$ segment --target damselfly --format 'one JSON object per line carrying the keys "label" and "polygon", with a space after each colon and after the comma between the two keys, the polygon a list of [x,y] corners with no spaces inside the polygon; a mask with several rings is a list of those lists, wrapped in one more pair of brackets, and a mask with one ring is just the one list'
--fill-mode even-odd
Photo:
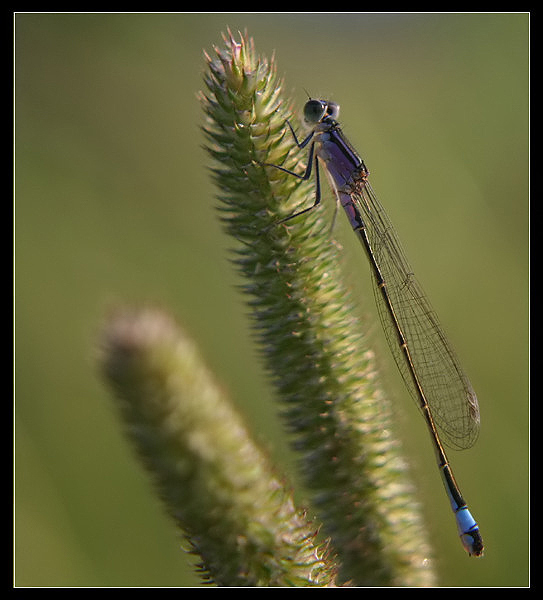
{"label": "damselfly", "polygon": [[330,101],[311,99],[304,106],[305,123],[312,129],[308,136],[300,143],[291,125],[287,122],[298,148],[302,149],[310,143],[307,167],[301,175],[277,165],[269,165],[307,181],[315,167],[316,195],[314,204],[282,220],[284,222],[307,212],[319,204],[321,199],[319,161],[324,167],[338,203],[342,205],[353,229],[360,239],[369,259],[378,311],[388,344],[407,387],[419,406],[430,432],[439,468],[456,520],[461,541],[469,555],[479,556],[483,555],[483,543],[478,526],[470,512],[456,482],[441,440],[456,449],[469,448],[477,439],[480,422],[477,398],[422,289],[413,274],[390,221],[374,193],[368,180],[368,171],[363,161],[346,139],[337,121],[339,105]]}

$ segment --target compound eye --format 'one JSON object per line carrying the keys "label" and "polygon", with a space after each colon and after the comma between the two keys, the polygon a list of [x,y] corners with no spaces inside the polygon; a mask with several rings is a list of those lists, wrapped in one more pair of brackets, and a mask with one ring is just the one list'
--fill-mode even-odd
{"label": "compound eye", "polygon": [[339,105],[333,102],[327,102],[326,116],[331,118],[333,120],[337,120],[339,113],[339,109],[340,109]]}
{"label": "compound eye", "polygon": [[326,117],[327,109],[327,103],[323,101],[317,100],[310,100],[305,104],[304,111],[304,118],[308,124],[316,124],[320,122],[322,118]]}

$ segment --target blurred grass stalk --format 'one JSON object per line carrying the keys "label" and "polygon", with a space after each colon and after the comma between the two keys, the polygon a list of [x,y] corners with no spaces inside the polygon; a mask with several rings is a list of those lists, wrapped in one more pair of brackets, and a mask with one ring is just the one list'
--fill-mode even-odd
{"label": "blurred grass stalk", "polygon": [[315,528],[295,506],[290,488],[276,474],[263,453],[252,441],[240,418],[214,381],[192,342],[167,314],[154,309],[131,310],[123,309],[113,314],[104,326],[102,342],[102,371],[114,390],[125,429],[145,467],[149,471],[167,510],[185,535],[192,553],[200,557],[199,569],[204,580],[226,586],[324,586],[333,584],[336,568],[328,553],[327,542],[317,541]]}
{"label": "blurred grass stalk", "polygon": [[279,164],[291,169],[299,167],[291,138],[285,134],[285,116],[292,114],[283,101],[274,63],[256,55],[252,40],[242,35],[238,43],[230,33],[224,37],[225,47],[208,56],[204,78],[207,90],[199,96],[206,116],[203,128],[220,202],[218,209],[227,232],[237,240],[233,261],[244,278],[243,290],[249,306],[258,347],[279,396],[282,415],[300,457],[300,470],[312,494],[311,502],[340,562],[338,576],[326,550],[314,541],[313,530],[294,508],[290,495],[251,442],[233,412],[209,383],[190,343],[172,338],[169,328],[136,319],[112,320],[105,332],[104,372],[117,391],[128,432],[158,485],[162,498],[197,552],[210,579],[221,585],[330,585],[347,583],[359,586],[426,586],[435,584],[428,538],[390,420],[390,408],[378,385],[373,357],[341,279],[336,247],[319,208],[286,225],[276,222],[313,201],[309,185],[261,163]]}

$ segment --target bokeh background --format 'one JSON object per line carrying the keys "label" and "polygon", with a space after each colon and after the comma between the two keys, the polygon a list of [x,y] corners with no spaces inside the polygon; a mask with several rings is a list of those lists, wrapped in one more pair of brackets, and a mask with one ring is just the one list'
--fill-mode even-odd
{"label": "bokeh background", "polygon": [[408,255],[478,392],[482,414],[482,433],[474,449],[450,454],[459,483],[481,527],[487,549],[484,560],[469,559],[462,549],[435,464],[428,436],[384,345],[369,288],[369,269],[360,247],[340,217],[335,234],[343,246],[348,277],[368,329],[375,338],[387,387],[398,410],[398,421],[429,525],[421,535],[432,537],[441,584],[451,586],[524,586],[528,584],[529,503],[528,494],[528,102],[529,14],[383,14],[16,14],[15,19],[15,237],[15,584],[19,586],[200,586],[178,536],[123,436],[110,397],[96,370],[96,336],[106,310],[121,302],[158,304],[169,309],[199,342],[207,360],[259,439],[295,482],[295,462],[276,416],[273,394],[253,348],[236,275],[227,258],[233,242],[221,232],[199,124],[203,121],[196,94],[202,86],[203,50],[221,43],[221,30],[248,30],[261,54],[274,54],[287,91],[301,111],[307,93],[340,102],[343,128],[372,171],[372,183],[400,235]]}

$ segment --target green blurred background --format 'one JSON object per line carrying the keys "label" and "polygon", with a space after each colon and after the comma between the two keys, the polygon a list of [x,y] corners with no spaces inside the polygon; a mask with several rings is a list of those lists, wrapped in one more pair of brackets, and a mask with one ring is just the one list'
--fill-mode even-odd
{"label": "green blurred background", "polygon": [[109,395],[96,371],[96,335],[105,311],[120,302],[158,304],[171,310],[199,342],[205,357],[246,417],[256,436],[295,480],[295,462],[274,412],[273,394],[253,349],[237,277],[227,258],[233,243],[220,230],[199,127],[202,117],[196,94],[202,85],[203,50],[222,43],[220,31],[249,29],[259,52],[269,56],[274,51],[286,89],[301,110],[307,93],[340,102],[343,128],[372,171],[372,183],[400,235],[410,259],[470,375],[482,407],[482,431],[477,445],[470,451],[450,453],[457,478],[481,526],[487,550],[484,560],[469,559],[461,548],[424,427],[384,347],[369,288],[369,266],[342,218],[335,233],[342,243],[349,280],[376,343],[393,400],[427,518],[429,536],[433,537],[441,585],[525,586],[528,579],[528,14],[18,14],[15,18],[16,151],[15,246],[16,397],[15,404],[15,583],[20,586],[175,586],[199,584],[179,538],[124,439]]}

